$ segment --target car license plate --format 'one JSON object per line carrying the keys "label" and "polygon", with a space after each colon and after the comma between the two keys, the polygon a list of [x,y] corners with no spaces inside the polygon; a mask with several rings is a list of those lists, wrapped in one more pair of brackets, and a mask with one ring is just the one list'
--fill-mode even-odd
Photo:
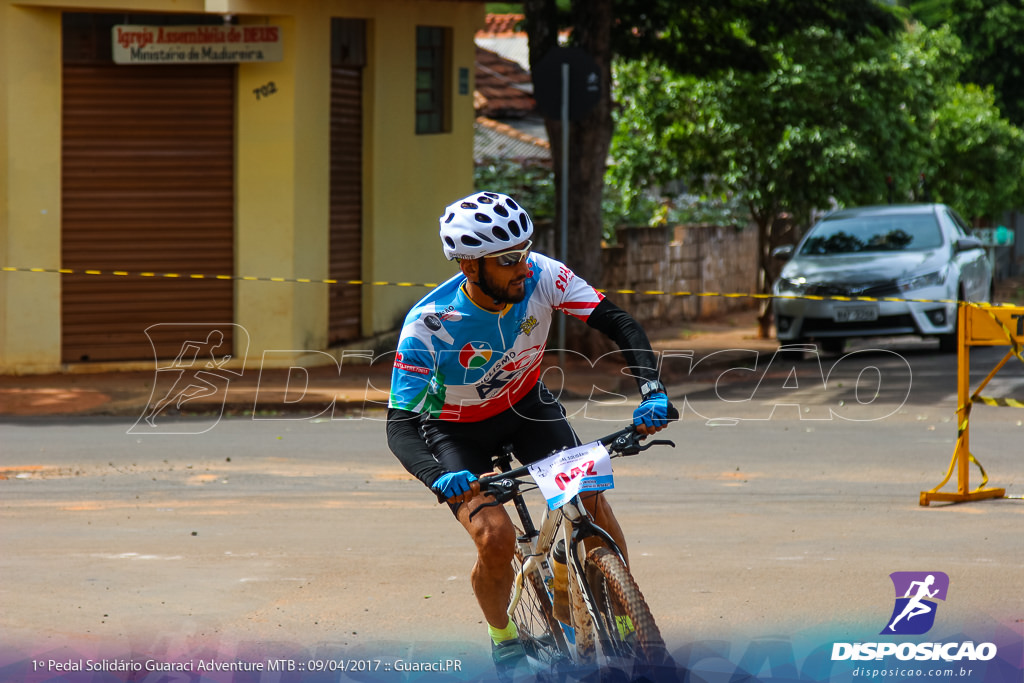
{"label": "car license plate", "polygon": [[878,320],[878,309],[877,305],[870,304],[861,306],[844,306],[835,308],[833,314],[834,321],[838,323],[857,322],[868,322]]}

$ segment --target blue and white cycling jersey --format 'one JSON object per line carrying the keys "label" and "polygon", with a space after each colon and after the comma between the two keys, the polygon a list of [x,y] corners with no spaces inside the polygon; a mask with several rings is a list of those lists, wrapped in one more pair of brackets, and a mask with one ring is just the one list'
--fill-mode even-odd
{"label": "blue and white cycling jersey", "polygon": [[523,397],[537,383],[553,312],[562,311],[585,321],[604,296],[560,262],[533,252],[528,260],[531,272],[525,283],[525,296],[521,302],[507,305],[501,312],[487,311],[473,302],[463,288],[466,278],[461,272],[439,286],[416,304],[405,319],[392,374],[390,407],[421,413],[452,421],[480,421],[504,411]]}

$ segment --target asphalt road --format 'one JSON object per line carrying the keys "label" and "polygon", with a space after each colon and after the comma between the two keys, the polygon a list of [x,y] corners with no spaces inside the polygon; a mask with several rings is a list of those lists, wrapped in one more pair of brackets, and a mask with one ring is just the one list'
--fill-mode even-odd
{"label": "asphalt road", "polygon": [[[402,470],[385,445],[380,412],[343,419],[225,418],[200,434],[141,435],[131,433],[132,419],[25,419],[0,422],[0,501],[0,626],[6,649],[0,653],[0,674],[32,671],[20,680],[49,680],[54,662],[103,656],[228,661],[288,657],[293,662],[357,656],[390,663],[458,659],[466,671],[488,659],[485,631],[467,581],[474,550],[443,506]],[[893,608],[892,571],[940,571],[950,576],[950,596],[942,605],[940,633],[999,638],[1019,653],[1024,612],[1024,501],[1012,499],[920,507],[919,493],[940,483],[957,438],[954,357],[911,346],[774,366],[735,363],[727,372],[695,373],[673,398],[687,410],[665,434],[679,444],[616,462],[616,489],[609,495],[628,537],[634,572],[676,657],[694,656],[698,644],[719,643],[724,681],[752,643],[778,637],[790,645],[875,640]],[[971,448],[994,484],[1013,496],[1024,494],[1024,411],[985,407],[971,416]],[[594,438],[617,428],[631,408],[571,402],[568,408],[580,436]],[[1024,372],[1010,364],[985,393],[1021,397]],[[1002,352],[980,348],[972,361],[980,380]],[[267,672],[252,680],[289,680]]]}

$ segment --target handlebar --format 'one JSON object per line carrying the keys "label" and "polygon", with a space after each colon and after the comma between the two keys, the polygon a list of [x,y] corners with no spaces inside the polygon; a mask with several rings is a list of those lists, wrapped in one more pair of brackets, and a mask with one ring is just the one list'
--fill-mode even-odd
{"label": "handlebar", "polygon": [[[637,454],[657,445],[667,445],[675,448],[675,444],[672,440],[656,439],[644,445],[640,444],[647,436],[637,431],[635,425],[630,425],[625,428],[595,440],[606,446],[613,458]],[[491,493],[501,503],[505,502],[514,494],[520,483],[518,479],[528,473],[530,465],[524,465],[505,472],[479,477],[481,493]]]}

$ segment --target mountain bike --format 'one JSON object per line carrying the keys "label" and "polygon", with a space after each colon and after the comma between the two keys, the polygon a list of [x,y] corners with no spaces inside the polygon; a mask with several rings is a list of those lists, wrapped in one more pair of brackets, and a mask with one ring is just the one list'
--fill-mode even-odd
{"label": "mountain bike", "polygon": [[[514,450],[509,444],[492,459],[500,473],[480,477],[481,493],[494,498],[480,507],[499,506],[511,501],[519,517],[514,565],[516,573],[508,613],[517,626],[531,668],[540,673],[563,673],[581,669],[613,667],[635,672],[652,667],[674,667],[651,611],[624,561],[623,554],[609,534],[598,526],[585,509],[580,494],[611,487],[611,458],[638,454],[655,445],[676,445],[665,439],[640,445],[645,438],[631,426],[582,446],[557,452],[538,463],[511,469]],[[537,528],[523,494],[539,488],[548,502]]]}

